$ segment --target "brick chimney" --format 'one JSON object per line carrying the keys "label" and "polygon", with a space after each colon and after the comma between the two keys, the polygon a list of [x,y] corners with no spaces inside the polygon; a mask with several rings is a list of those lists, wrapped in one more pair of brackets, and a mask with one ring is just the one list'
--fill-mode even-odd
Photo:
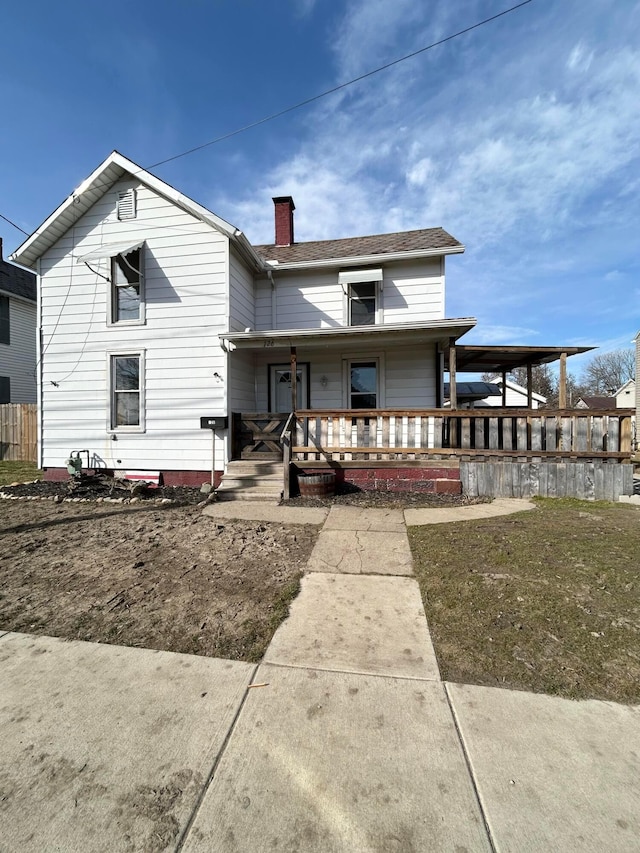
{"label": "brick chimney", "polygon": [[294,243],[294,221],[293,212],[295,208],[292,196],[274,197],[273,199],[275,210],[275,246],[288,246]]}

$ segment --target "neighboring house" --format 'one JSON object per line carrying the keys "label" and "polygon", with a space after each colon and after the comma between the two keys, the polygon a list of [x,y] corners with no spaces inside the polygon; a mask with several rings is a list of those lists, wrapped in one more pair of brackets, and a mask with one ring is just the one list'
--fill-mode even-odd
{"label": "neighboring house", "polygon": [[636,383],[634,379],[630,379],[625,383],[615,392],[616,404],[617,408],[636,408]]}
{"label": "neighboring house", "polygon": [[[484,398],[501,396],[501,389],[494,383],[482,381],[473,381],[471,382],[457,382],[456,390],[457,392],[457,408],[461,409],[480,408],[485,406]],[[445,407],[450,407],[450,383],[446,382],[444,388]]]}
{"label": "neighboring house", "polygon": [[[498,387],[500,395],[498,398],[494,395],[482,400],[475,405],[479,409],[485,406],[501,406],[514,407],[520,409],[526,409],[529,407],[527,394],[527,389],[509,379],[502,386],[502,379],[495,379],[493,383]],[[531,395],[531,409],[538,409],[547,402],[547,398],[533,391]],[[503,399],[503,387],[506,389],[505,399]]]}
{"label": "neighboring house", "polygon": [[611,410],[616,408],[616,396],[602,396],[594,395],[580,397],[575,404],[575,408],[580,409],[600,410],[601,411]]}
{"label": "neighboring house", "polygon": [[[472,318],[452,319],[445,316],[445,257],[465,251],[463,245],[440,228],[348,239],[294,243],[292,198],[275,198],[275,244],[252,246],[242,232],[114,151],[12,256],[20,264],[38,270],[40,289],[40,461],[49,479],[66,475],[65,461],[72,451],[89,450],[91,467],[162,472],[166,484],[201,484],[215,467],[218,480],[230,459],[243,455],[246,449],[274,451],[282,424],[276,418],[256,427],[260,413],[290,413],[295,392],[298,409],[425,409],[443,406],[445,351],[477,322]],[[231,442],[226,416],[243,416]],[[204,417],[217,419],[213,433],[200,425]]]}
{"label": "neighboring house", "polygon": [[[503,395],[503,385],[502,378],[489,382],[458,383],[458,399],[462,398],[469,408],[504,407],[513,407],[522,409],[529,408],[527,389],[509,379],[505,381],[506,394]],[[533,391],[531,409],[537,409],[547,403],[547,398]],[[448,396],[448,386],[445,384],[445,396]]]}
{"label": "neighboring house", "polygon": [[0,237],[0,403],[36,403],[36,275],[3,259],[2,239]]}

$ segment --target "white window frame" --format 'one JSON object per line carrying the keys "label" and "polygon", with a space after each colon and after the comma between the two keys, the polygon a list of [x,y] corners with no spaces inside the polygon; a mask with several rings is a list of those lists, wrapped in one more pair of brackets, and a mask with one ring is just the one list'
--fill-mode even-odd
{"label": "white window frame", "polygon": [[347,270],[339,272],[338,277],[340,285],[343,291],[343,326],[358,328],[362,326],[352,326],[351,319],[351,305],[353,298],[351,294],[351,285],[356,284],[375,284],[375,306],[374,323],[365,325],[378,325],[383,323],[384,319],[382,299],[383,295],[383,269],[366,269],[364,270]]}
{"label": "white window frame", "polygon": [[[123,349],[121,350],[111,350],[106,353],[107,388],[108,392],[107,399],[106,425],[108,434],[138,434],[146,432],[146,388],[145,373],[146,349]],[[115,426],[116,403],[115,374],[115,360],[119,357],[139,358],[139,424],[127,426]]]}
{"label": "white window frame", "polygon": [[377,409],[383,409],[385,406],[385,360],[384,353],[379,352],[374,354],[369,352],[357,353],[351,353],[343,354],[343,408],[347,409],[351,409],[351,393],[350,389],[351,371],[351,365],[355,362],[375,362],[377,370],[377,388],[376,392],[377,400]]}
{"label": "white window frame", "polygon": [[140,326],[146,324],[145,261],[145,244],[143,244],[137,249],[139,256],[139,295],[140,299],[139,308],[139,317],[134,319],[124,320],[117,319],[116,298],[116,288],[120,286],[116,284],[114,271],[116,259],[120,257],[126,258],[126,255],[120,254],[113,256],[109,259],[109,295],[107,309],[108,325],[120,327],[125,326]]}

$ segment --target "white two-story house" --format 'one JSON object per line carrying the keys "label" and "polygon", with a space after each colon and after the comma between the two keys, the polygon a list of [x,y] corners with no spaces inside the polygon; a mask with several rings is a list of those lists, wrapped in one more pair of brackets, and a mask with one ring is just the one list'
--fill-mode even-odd
{"label": "white two-story house", "polygon": [[48,478],[66,476],[66,460],[73,451],[88,451],[90,467],[161,472],[166,484],[201,484],[214,468],[218,480],[234,457],[277,453],[282,421],[293,408],[365,410],[440,407],[443,401],[444,351],[449,344],[474,326],[474,318],[445,318],[445,259],[465,248],[441,228],[329,241],[295,243],[292,198],[275,198],[275,243],[254,247],[239,230],[114,151],[12,255],[17,262],[37,271],[39,286],[38,321],[40,340],[38,387],[40,406],[40,462]]}
{"label": "white two-story house", "polygon": [[[160,475],[166,485],[213,483],[255,484],[257,469],[242,470],[248,458],[264,472],[275,466],[275,496],[288,489],[288,473],[328,468],[359,487],[454,492],[464,487],[470,494],[612,496],[631,489],[631,466],[608,463],[628,462],[631,450],[631,413],[566,412],[566,357],[590,348],[476,346],[455,343],[477,322],[471,317],[447,318],[445,306],[445,260],[465,248],[442,228],[325,241],[295,242],[293,200],[288,196],[274,198],[274,243],[253,246],[243,232],[114,151],[13,254],[13,260],[37,273],[39,461],[48,479],[66,478],[68,456],[77,452],[90,468]],[[503,378],[516,366],[527,366],[527,409],[458,409],[457,374],[492,373]],[[560,410],[535,412],[531,367],[560,359]]]}

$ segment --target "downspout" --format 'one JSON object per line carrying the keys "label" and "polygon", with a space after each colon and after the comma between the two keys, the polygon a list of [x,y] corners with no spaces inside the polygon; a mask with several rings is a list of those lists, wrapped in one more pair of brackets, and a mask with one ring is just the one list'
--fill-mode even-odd
{"label": "downspout", "polygon": [[43,354],[42,306],[41,267],[41,260],[39,257],[36,262],[37,282],[37,328],[36,345],[37,349],[36,354],[37,359],[36,374],[37,414],[37,449],[36,460],[38,469],[42,469],[44,453],[43,450],[43,386],[42,382],[43,370],[42,360]]}
{"label": "downspout", "polygon": [[267,270],[267,275],[271,285],[271,329],[277,329],[277,300],[275,283],[272,270]]}

